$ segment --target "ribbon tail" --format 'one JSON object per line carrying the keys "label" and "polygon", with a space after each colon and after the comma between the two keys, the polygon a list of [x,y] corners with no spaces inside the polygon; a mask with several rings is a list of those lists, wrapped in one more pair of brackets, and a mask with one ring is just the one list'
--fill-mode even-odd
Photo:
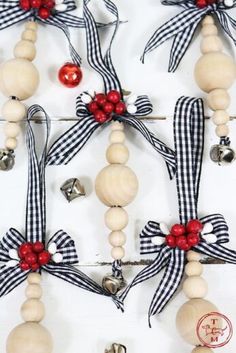
{"label": "ribbon tail", "polygon": [[12,7],[9,8],[2,11],[0,11],[0,30],[4,29],[13,25],[20,22],[25,20],[31,18],[32,14],[30,12],[20,9],[19,5],[17,4],[16,6]]}
{"label": "ribbon tail", "polygon": [[231,18],[226,12],[217,10],[215,13],[224,31],[233,41],[236,46],[236,39],[233,35],[230,28],[230,24],[232,26],[235,31],[236,27],[236,21]]}
{"label": "ribbon tail", "polygon": [[1,297],[8,294],[9,293],[22,283],[26,278],[29,272],[30,271],[22,271],[19,266],[16,266],[12,268],[9,268],[3,265],[0,269],[0,297]]}
{"label": "ribbon tail", "polygon": [[236,264],[236,251],[234,250],[229,249],[219,244],[214,244],[200,243],[195,247],[194,248],[195,250],[203,254],[232,264]]}

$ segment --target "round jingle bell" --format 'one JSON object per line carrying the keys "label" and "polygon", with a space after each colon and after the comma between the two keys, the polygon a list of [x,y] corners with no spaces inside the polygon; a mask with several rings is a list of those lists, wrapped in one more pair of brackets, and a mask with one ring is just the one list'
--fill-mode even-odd
{"label": "round jingle bell", "polygon": [[235,152],[230,146],[222,145],[218,144],[220,145],[213,145],[210,151],[210,157],[212,161],[219,164],[220,165],[227,165],[231,163],[235,160],[236,157]]}
{"label": "round jingle bell", "polygon": [[102,281],[102,285],[105,290],[111,294],[115,295],[115,294],[125,287],[127,283],[126,282],[123,278],[114,277],[113,275],[108,275],[104,277]]}
{"label": "round jingle bell", "polygon": [[4,171],[8,171],[12,169],[15,163],[14,152],[10,150],[6,149],[0,149],[0,170]]}
{"label": "round jingle bell", "polygon": [[127,351],[125,346],[120,344],[114,343],[113,345],[112,343],[111,349],[107,350],[106,348],[105,353],[126,353]]}

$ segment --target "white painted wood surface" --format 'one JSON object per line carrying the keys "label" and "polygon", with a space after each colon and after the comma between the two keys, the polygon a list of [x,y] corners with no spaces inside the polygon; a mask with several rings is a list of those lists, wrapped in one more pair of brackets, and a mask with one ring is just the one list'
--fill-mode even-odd
{"label": "white painted wood surface", "polygon": [[[96,296],[74,287],[60,280],[44,274],[44,301],[47,313],[44,323],[52,332],[55,342],[55,353],[103,353],[105,348],[115,341],[128,345],[128,353],[139,353],[159,351],[167,353],[181,352],[190,353],[193,348],[182,341],[175,329],[175,315],[180,305],[186,300],[181,292],[177,294],[166,310],[158,317],[153,318],[153,329],[148,329],[147,318],[148,307],[160,277],[152,279],[133,290],[128,298],[124,315],[117,311],[109,299]],[[145,43],[156,27],[178,11],[175,7],[163,7],[159,1],[149,0],[143,2],[119,0],[117,4],[120,10],[121,19],[129,19],[128,23],[122,25],[114,45],[113,55],[115,64],[124,88],[137,93],[148,93],[154,102],[154,115],[167,116],[167,120],[151,122],[147,125],[163,140],[173,146],[172,129],[172,118],[175,101],[180,95],[203,96],[196,86],[192,75],[194,62],[199,56],[199,36],[196,37],[177,73],[171,75],[166,72],[170,42],[148,56],[145,65],[140,64],[139,57]],[[81,268],[92,277],[100,282],[104,274],[111,271],[108,266],[97,266],[97,262],[110,261],[110,247],[107,240],[108,231],[103,224],[103,216],[106,209],[96,197],[94,190],[94,181],[98,172],[105,164],[105,150],[108,144],[109,127],[96,133],[88,144],[67,167],[49,167],[47,173],[47,227],[49,235],[62,228],[75,239],[79,255]],[[137,198],[127,209],[130,220],[127,229],[126,260],[139,260],[138,245],[138,233],[148,219],[163,221],[171,224],[178,220],[178,214],[175,181],[169,182],[164,163],[151,147],[135,132],[127,129],[127,144],[130,150],[129,164],[137,174],[140,184],[140,188]],[[69,58],[64,36],[57,29],[39,26],[38,55],[35,62],[40,71],[41,83],[37,95],[27,102],[41,104],[53,119],[51,135],[51,142],[73,123],[57,120],[75,117],[75,99],[79,92],[90,87],[98,90],[102,89],[102,83],[99,77],[89,69],[85,59],[85,49],[84,30],[73,31],[73,40],[84,60],[84,81],[78,89],[69,90],[59,85],[56,78],[57,69]],[[216,212],[222,212],[230,225],[231,242],[229,247],[236,248],[235,200],[236,196],[236,164],[226,168],[221,168],[209,162],[209,147],[217,141],[213,131],[213,123],[206,121],[206,144],[199,204],[199,214],[204,215]],[[22,135],[16,154],[16,165],[13,171],[0,174],[0,231],[2,235],[12,226],[24,232],[25,209],[27,182],[27,155]],[[231,265],[205,265],[204,276],[209,284],[209,299],[236,324],[236,268]],[[0,351],[5,353],[5,340],[10,330],[21,321],[19,313],[20,306],[24,298],[25,283],[0,301]],[[86,187],[87,197],[68,204],[59,191],[60,185],[69,177],[79,177]],[[0,62],[11,57],[14,45],[22,29],[22,24],[2,31],[1,42]],[[109,20],[110,16],[104,15],[101,1],[94,1],[93,7],[97,12],[97,20]],[[126,266],[124,270],[125,277],[129,280],[142,268],[135,266]],[[231,353],[235,352],[236,339],[234,335],[230,343],[217,351]],[[230,123],[232,143],[236,147],[236,135],[235,122]],[[42,135],[43,125],[35,124],[35,130],[38,137]],[[226,48],[232,55],[236,54],[230,42],[226,39]],[[236,102],[233,98],[230,113],[236,116]],[[232,99],[236,92],[236,86],[231,91]],[[6,99],[0,96],[0,105]],[[80,1],[78,14],[82,14]],[[3,143],[3,134],[1,134],[1,146]]]}

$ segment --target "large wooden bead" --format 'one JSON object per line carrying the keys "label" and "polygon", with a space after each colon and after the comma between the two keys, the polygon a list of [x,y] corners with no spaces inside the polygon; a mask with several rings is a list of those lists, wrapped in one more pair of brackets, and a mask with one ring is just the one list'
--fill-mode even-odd
{"label": "large wooden bead", "polygon": [[213,353],[213,350],[207,347],[197,347],[193,349],[192,352],[193,353]]}
{"label": "large wooden bead", "polygon": [[201,254],[198,253],[192,250],[191,250],[187,252],[187,260],[190,261],[200,261],[201,257]]}
{"label": "large wooden bead", "polygon": [[116,231],[121,230],[127,226],[128,222],[128,215],[126,211],[122,208],[120,207],[111,207],[105,214],[105,223],[108,228],[113,231]]}
{"label": "large wooden bead", "polygon": [[200,276],[202,274],[203,270],[203,266],[200,262],[196,261],[190,261],[192,262],[188,262],[185,267],[185,272],[187,276]]}
{"label": "large wooden bead", "polygon": [[225,110],[229,107],[230,103],[230,96],[228,92],[224,89],[216,89],[212,91],[207,95],[207,102],[209,107],[213,110]]}
{"label": "large wooden bead", "polygon": [[121,231],[114,231],[109,234],[109,243],[114,247],[118,247],[123,246],[126,242],[126,235]]}
{"label": "large wooden bead", "polygon": [[226,111],[222,110],[219,110],[215,111],[212,117],[213,123],[216,125],[220,125],[227,124],[229,122],[230,118],[229,114]]}
{"label": "large wooden bead", "polygon": [[109,139],[110,143],[124,143],[125,139],[125,135],[123,131],[117,130],[110,132],[110,134]]}
{"label": "large wooden bead", "polygon": [[223,124],[222,125],[218,125],[215,130],[216,131],[216,135],[219,137],[225,137],[229,135],[229,127],[227,125]]}
{"label": "large wooden bead", "polygon": [[52,353],[53,349],[53,345],[52,338],[50,334],[46,328],[39,324],[31,322],[27,322],[17,326],[11,332],[8,337],[6,347],[6,352],[9,353]]}
{"label": "large wooden bead", "polygon": [[6,123],[4,126],[4,131],[7,137],[14,138],[18,136],[20,132],[20,128],[18,124],[17,123],[13,123],[9,122],[11,123]]}
{"label": "large wooden bead", "polygon": [[219,88],[228,89],[233,83],[235,79],[236,75],[236,66],[234,60],[229,56],[223,53],[217,52],[219,53],[209,53],[202,56],[197,62],[195,68],[195,79],[198,85],[201,89],[207,93],[215,89]]}
{"label": "large wooden bead", "polygon": [[95,183],[95,187],[96,193],[101,202],[110,207],[115,206],[125,206],[132,202],[136,195],[138,190],[138,181],[136,176],[132,170],[128,167],[122,165],[114,164],[106,167],[101,170],[96,179]]}
{"label": "large wooden bead", "polygon": [[18,122],[22,120],[26,115],[26,109],[25,105],[21,102],[15,99],[11,99],[4,103],[4,104],[2,108],[2,115],[5,120],[12,122]]}
{"label": "large wooden bead", "polygon": [[40,285],[36,284],[29,284],[26,288],[25,290],[25,294],[27,298],[36,299],[37,299],[41,298],[42,294],[42,289]]}
{"label": "large wooden bead", "polygon": [[208,36],[203,38],[201,42],[200,48],[202,53],[204,54],[212,52],[218,52],[223,50],[223,44],[221,40],[218,36],[214,35],[212,36]]}
{"label": "large wooden bead", "polygon": [[114,260],[121,260],[125,255],[125,251],[123,247],[113,247],[111,250],[111,255]]}
{"label": "large wooden bead", "polygon": [[191,299],[194,298],[203,298],[206,296],[208,289],[207,283],[202,277],[196,276],[190,276],[184,281],[183,286],[183,291],[186,296]]}
{"label": "large wooden bead", "polygon": [[185,341],[191,344],[196,346],[201,344],[201,343],[197,335],[197,326],[201,318],[205,315],[214,312],[219,312],[216,306],[210,302],[206,300],[202,299],[192,299],[182,305],[177,314],[176,321],[176,326],[179,333]]}
{"label": "large wooden bead", "polygon": [[23,32],[21,37],[23,40],[27,40],[33,42],[33,43],[36,42],[37,38],[37,34],[35,30],[27,29],[24,31]]}
{"label": "large wooden bead", "polygon": [[0,89],[3,94],[9,97],[12,96],[16,97],[21,100],[27,99],[32,96],[35,92],[38,86],[39,82],[39,75],[37,70],[35,66],[29,61],[25,59],[18,58],[12,59],[4,63],[0,67]]}
{"label": "large wooden bead", "polygon": [[40,301],[37,299],[27,299],[23,304],[21,308],[21,315],[24,321],[28,322],[39,322],[43,319],[45,315],[45,311],[44,304]]}
{"label": "large wooden bead", "polygon": [[21,41],[17,43],[14,49],[14,56],[17,58],[22,58],[28,60],[33,61],[36,55],[36,50],[35,46],[32,42],[25,40],[21,40]]}
{"label": "large wooden bead", "polygon": [[109,164],[124,164],[128,161],[129,157],[129,152],[126,146],[120,143],[114,143],[109,146],[106,152],[106,158]]}
{"label": "large wooden bead", "polygon": [[42,279],[41,280],[41,275],[38,273],[30,273],[27,278],[27,282],[30,284],[40,284]]}

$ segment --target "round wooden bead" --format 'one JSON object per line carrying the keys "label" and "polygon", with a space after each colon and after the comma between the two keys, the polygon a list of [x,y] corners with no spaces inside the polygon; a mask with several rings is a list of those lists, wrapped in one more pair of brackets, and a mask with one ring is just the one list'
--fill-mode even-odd
{"label": "round wooden bead", "polygon": [[27,40],[32,42],[36,42],[37,38],[37,34],[35,30],[27,29],[24,31],[23,32],[21,37],[23,40]]}
{"label": "round wooden bead", "polygon": [[196,276],[191,276],[186,279],[183,284],[183,291],[186,296],[191,299],[194,298],[203,298],[206,296],[208,289],[207,283],[202,277]]}
{"label": "round wooden bead", "polygon": [[202,53],[204,54],[212,52],[219,52],[223,50],[223,44],[221,40],[218,36],[207,36],[202,39],[200,47]]}
{"label": "round wooden bead", "polygon": [[96,179],[95,184],[95,190],[98,197],[104,204],[110,207],[115,206],[125,206],[132,202],[136,195],[138,190],[138,181],[136,176],[132,170],[128,167],[122,165],[114,164],[106,167],[101,170]]}
{"label": "round wooden bead", "polygon": [[44,304],[40,301],[37,299],[27,299],[23,304],[21,307],[21,315],[24,321],[29,322],[39,322],[43,319],[45,315],[45,311]]}
{"label": "round wooden bead", "polygon": [[121,231],[114,231],[109,234],[109,242],[113,247],[117,247],[122,246],[126,243],[126,235]]}
{"label": "round wooden bead", "polygon": [[126,146],[120,143],[114,143],[109,146],[106,152],[106,158],[109,164],[124,164],[128,161],[129,157],[129,152]]}
{"label": "round wooden bead", "polygon": [[229,128],[228,126],[223,124],[224,125],[218,125],[215,130],[216,131],[216,135],[219,137],[225,137],[229,135]]}
{"label": "round wooden bead", "polygon": [[38,72],[36,68],[30,61],[19,58],[15,58],[17,59],[12,59],[4,63],[0,67],[0,89],[3,94],[9,97],[11,96],[16,97],[21,100],[27,99],[32,96],[35,92],[38,86],[39,82],[39,76]]}
{"label": "round wooden bead", "polygon": [[22,120],[26,115],[26,109],[25,105],[21,102],[15,99],[11,99],[4,103],[4,104],[2,108],[2,115],[7,121],[14,122],[18,122]]}
{"label": "round wooden bead", "polygon": [[7,353],[52,353],[53,349],[53,345],[52,338],[49,332],[46,328],[39,324],[31,322],[27,322],[17,326],[11,332],[8,337],[6,345],[6,349]]}
{"label": "round wooden bead", "polygon": [[4,126],[4,131],[7,137],[14,138],[18,136],[20,132],[20,128],[18,124],[13,122],[14,123],[9,122],[11,123],[6,123]]}
{"label": "round wooden bead", "polygon": [[201,344],[201,343],[197,335],[197,330],[196,330],[199,320],[205,315],[214,312],[219,312],[215,305],[208,301],[203,299],[191,299],[182,305],[177,314],[176,321],[176,326],[179,333],[185,341],[191,344],[196,346]]}
{"label": "round wooden bead", "polygon": [[201,33],[204,37],[208,36],[212,36],[217,35],[218,31],[216,26],[213,24],[206,24],[202,27],[201,32]]}
{"label": "round wooden bead", "polygon": [[189,262],[194,261],[200,261],[201,257],[202,256],[198,253],[192,250],[191,250],[187,252],[187,259]]}
{"label": "round wooden bead", "polygon": [[30,273],[27,278],[28,283],[31,284],[40,284],[41,282],[41,275],[38,273]]}
{"label": "round wooden bead", "polygon": [[119,130],[115,130],[111,132],[109,138],[110,143],[124,143],[125,139],[125,135],[123,131]]}
{"label": "round wooden bead", "polygon": [[200,276],[202,274],[203,270],[203,266],[200,262],[196,261],[190,261],[192,262],[188,262],[185,267],[185,272],[187,276]]}
{"label": "round wooden bead", "polygon": [[117,121],[113,121],[111,125],[111,130],[113,131],[117,130],[121,131],[124,130],[124,124],[121,122]]}
{"label": "round wooden bead", "polygon": [[201,89],[207,93],[215,89],[219,88],[228,89],[233,83],[235,79],[236,75],[236,66],[233,59],[229,56],[223,53],[218,52],[216,53],[209,53],[202,56],[197,62],[195,68],[195,79],[198,85]]}
{"label": "round wooden bead", "polygon": [[7,138],[5,141],[5,147],[10,150],[14,150],[17,146],[17,140],[14,138]]}
{"label": "round wooden bead", "polygon": [[193,349],[192,352],[193,353],[213,353],[213,350],[207,347],[197,347]]}
{"label": "round wooden bead", "polygon": [[220,125],[227,124],[229,122],[230,118],[229,114],[226,111],[222,110],[219,110],[215,111],[212,117],[213,123],[216,125]]}
{"label": "round wooden bead", "polygon": [[25,23],[25,28],[28,29],[36,31],[38,27],[37,22],[33,21],[29,21]]}
{"label": "round wooden bead", "polygon": [[36,55],[36,50],[35,46],[32,42],[25,40],[21,40],[21,41],[17,43],[14,49],[14,56],[17,58],[22,58],[30,61],[34,60],[34,59]]}
{"label": "round wooden bead", "polygon": [[114,260],[118,260],[122,259],[125,255],[125,251],[123,247],[113,247],[111,251],[111,255]]}
{"label": "round wooden bead", "polygon": [[202,25],[208,25],[216,23],[214,22],[214,18],[212,16],[208,15],[207,16],[206,15],[202,21]]}
{"label": "round wooden bead", "polygon": [[105,214],[105,223],[108,228],[113,231],[121,230],[127,226],[128,222],[128,215],[126,211],[123,208],[119,207],[111,207]]}
{"label": "round wooden bead", "polygon": [[213,110],[225,110],[229,107],[230,103],[230,97],[227,91],[223,89],[216,89],[212,91],[207,95],[207,102],[209,107]]}
{"label": "round wooden bead", "polygon": [[41,298],[42,294],[42,289],[40,285],[36,284],[30,284],[26,287],[25,292],[25,294],[27,298],[33,299],[37,299]]}

